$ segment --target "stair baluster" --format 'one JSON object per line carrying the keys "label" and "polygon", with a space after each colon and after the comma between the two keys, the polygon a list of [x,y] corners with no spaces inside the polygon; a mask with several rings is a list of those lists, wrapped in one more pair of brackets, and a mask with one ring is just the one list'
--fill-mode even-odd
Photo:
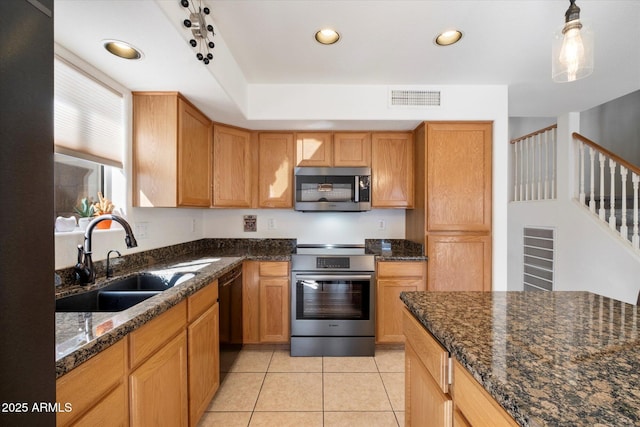
{"label": "stair baluster", "polygon": [[615,181],[616,163],[613,159],[609,159],[610,179],[610,191],[609,195],[610,199],[610,208],[609,225],[612,230],[616,229],[615,203]]}
{"label": "stair baluster", "polygon": [[632,172],[632,178],[634,199],[633,216],[633,225],[632,246],[637,249],[640,249],[640,237],[638,231],[638,189],[640,181],[640,176]]}
{"label": "stair baluster", "polygon": [[599,153],[600,175],[600,189],[599,187],[600,195],[600,201],[598,214],[600,219],[604,222],[606,217],[605,194],[605,186],[604,181],[605,167],[605,163],[606,159],[605,154]]}
{"label": "stair baluster", "polygon": [[551,198],[554,199],[556,198],[556,179],[557,163],[556,165],[557,157],[556,159],[557,153],[557,128],[553,127],[551,130],[552,140],[552,175],[551,194]]}
{"label": "stair baluster", "polygon": [[589,147],[590,155],[590,194],[589,209],[592,213],[596,214],[595,189],[595,156],[596,152],[594,148]]}
{"label": "stair baluster", "polygon": [[628,240],[627,214],[627,201],[626,197],[627,183],[627,179],[628,169],[620,164],[621,186],[621,192],[622,196],[621,203],[622,203],[621,210],[621,223],[620,234],[623,239]]}
{"label": "stair baluster", "polygon": [[579,153],[579,166],[578,164],[579,172],[579,200],[581,205],[585,205],[586,202],[585,197],[585,171],[584,160],[585,162],[584,155],[584,144],[578,141]]}

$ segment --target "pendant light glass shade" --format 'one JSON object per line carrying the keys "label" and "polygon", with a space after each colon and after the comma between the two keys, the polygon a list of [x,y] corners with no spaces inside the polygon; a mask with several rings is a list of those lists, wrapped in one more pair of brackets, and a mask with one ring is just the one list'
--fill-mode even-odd
{"label": "pendant light glass shade", "polygon": [[554,82],[571,82],[589,76],[593,71],[594,66],[593,53],[594,40],[593,33],[590,28],[581,21],[579,15],[580,9],[574,4],[576,0],[571,0],[571,4],[566,14],[565,24],[557,30],[554,36],[552,48],[552,77]]}

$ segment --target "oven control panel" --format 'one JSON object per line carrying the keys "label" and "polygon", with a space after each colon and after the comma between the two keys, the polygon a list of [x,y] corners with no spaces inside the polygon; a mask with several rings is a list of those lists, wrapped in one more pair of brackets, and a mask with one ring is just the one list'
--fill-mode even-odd
{"label": "oven control panel", "polygon": [[321,269],[333,269],[337,268],[344,269],[350,269],[350,257],[316,257],[316,268]]}

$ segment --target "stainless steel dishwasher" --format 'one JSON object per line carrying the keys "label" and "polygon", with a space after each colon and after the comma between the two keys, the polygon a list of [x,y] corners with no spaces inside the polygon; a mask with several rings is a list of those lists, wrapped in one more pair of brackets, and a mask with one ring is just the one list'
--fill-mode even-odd
{"label": "stainless steel dishwasher", "polygon": [[237,357],[241,349],[243,341],[242,308],[242,265],[236,267],[224,274],[218,279],[219,293],[219,315],[220,369],[220,377],[221,381],[226,376]]}

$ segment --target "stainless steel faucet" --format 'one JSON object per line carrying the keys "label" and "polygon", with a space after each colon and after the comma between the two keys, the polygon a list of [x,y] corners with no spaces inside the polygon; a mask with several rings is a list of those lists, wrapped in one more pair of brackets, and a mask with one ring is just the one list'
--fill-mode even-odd
{"label": "stainless steel faucet", "polygon": [[95,272],[92,260],[92,233],[97,224],[105,220],[114,220],[122,225],[126,233],[125,242],[128,248],[137,247],[137,242],[133,234],[131,227],[125,219],[119,216],[111,214],[105,214],[96,218],[89,223],[85,232],[84,239],[84,246],[78,245],[78,260],[75,269],[77,279],[83,284],[95,283]]}

